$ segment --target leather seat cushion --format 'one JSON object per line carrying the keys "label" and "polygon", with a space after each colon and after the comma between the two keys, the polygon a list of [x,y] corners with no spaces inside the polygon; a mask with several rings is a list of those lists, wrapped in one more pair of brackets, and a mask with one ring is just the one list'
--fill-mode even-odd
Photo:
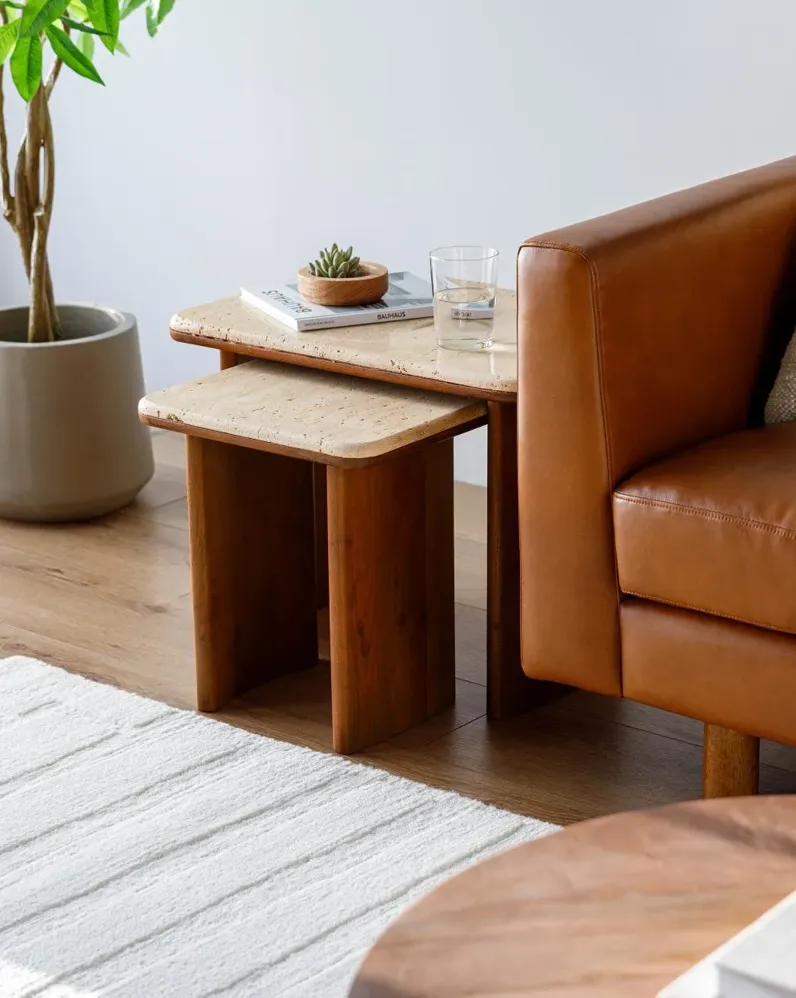
{"label": "leather seat cushion", "polygon": [[796,635],[796,423],[783,423],[724,436],[656,464],[633,476],[614,491],[613,506],[620,589],[627,593]]}

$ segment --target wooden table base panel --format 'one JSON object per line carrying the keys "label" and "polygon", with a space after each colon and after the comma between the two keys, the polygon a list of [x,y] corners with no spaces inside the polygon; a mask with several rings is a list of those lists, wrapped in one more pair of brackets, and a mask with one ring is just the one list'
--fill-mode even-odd
{"label": "wooden table base panel", "polygon": [[570,691],[569,687],[557,683],[527,678],[521,666],[519,532],[516,404],[490,401],[488,429],[488,504],[487,547],[488,569],[487,594],[487,713],[490,719],[505,718],[542,705]]}
{"label": "wooden table base panel", "polygon": [[451,559],[453,486],[443,487],[443,469],[449,467],[448,442],[361,468],[327,468],[333,747],[339,752],[351,754],[420,723],[452,699],[454,678],[454,634],[452,610],[454,597],[452,572],[437,568],[440,558]]}
{"label": "wooden table base panel", "polygon": [[213,712],[236,695],[277,676],[313,666],[317,661],[317,616],[315,604],[315,555],[312,463],[195,437],[187,437],[187,462],[192,588],[194,611],[198,709]]}

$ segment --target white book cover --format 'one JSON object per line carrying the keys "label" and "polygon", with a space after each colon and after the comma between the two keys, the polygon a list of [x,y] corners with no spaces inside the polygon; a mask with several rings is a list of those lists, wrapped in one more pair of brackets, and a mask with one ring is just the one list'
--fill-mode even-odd
{"label": "white book cover", "polygon": [[431,286],[428,282],[408,272],[390,272],[389,277],[389,289],[379,302],[369,305],[341,307],[328,307],[310,302],[299,294],[297,283],[291,282],[275,287],[252,290],[243,287],[240,293],[243,300],[297,331],[301,332],[324,328],[428,317],[433,314],[433,300]]}
{"label": "white book cover", "polygon": [[796,893],[792,893],[660,992],[657,998],[791,998],[796,995]]}

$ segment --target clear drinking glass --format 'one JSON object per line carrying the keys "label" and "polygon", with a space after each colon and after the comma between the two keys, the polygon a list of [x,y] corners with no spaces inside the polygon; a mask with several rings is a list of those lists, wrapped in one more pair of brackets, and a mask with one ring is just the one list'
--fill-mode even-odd
{"label": "clear drinking glass", "polygon": [[434,323],[438,345],[443,348],[476,351],[488,351],[494,347],[494,321],[497,283],[498,251],[489,247],[473,246],[450,246],[435,249],[430,252],[430,269],[434,303]]}

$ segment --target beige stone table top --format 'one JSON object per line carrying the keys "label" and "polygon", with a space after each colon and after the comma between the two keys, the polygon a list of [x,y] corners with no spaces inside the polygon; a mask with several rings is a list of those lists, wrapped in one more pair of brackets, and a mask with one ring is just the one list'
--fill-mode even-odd
{"label": "beige stone table top", "polygon": [[256,448],[338,465],[366,464],[395,451],[425,441],[451,436],[486,423],[487,409],[484,402],[275,363],[254,360],[210,376],[152,393],[140,401],[140,418],[147,423],[190,434],[240,443]]}
{"label": "beige stone table top", "polygon": [[444,883],[395,921],[365,959],[350,998],[598,998],[651,998],[796,888],[796,797],[754,797],[692,802],[584,822],[503,853]]}
{"label": "beige stone table top", "polygon": [[298,333],[236,297],[189,308],[176,314],[171,321],[172,336],[178,340],[306,366],[330,369],[375,379],[424,387],[457,394],[513,401],[517,392],[516,297],[513,291],[500,289],[495,322],[498,348],[491,352],[464,352],[438,348],[432,318],[323,329]]}

